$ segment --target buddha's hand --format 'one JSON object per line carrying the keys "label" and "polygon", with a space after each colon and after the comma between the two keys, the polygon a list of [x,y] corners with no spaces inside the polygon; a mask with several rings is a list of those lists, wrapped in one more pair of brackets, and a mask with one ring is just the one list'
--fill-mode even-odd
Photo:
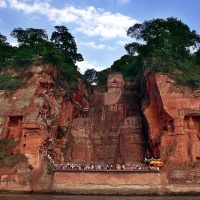
{"label": "buddha's hand", "polygon": [[73,120],[72,125],[72,129],[78,131],[81,129],[86,128],[91,124],[91,120],[88,118],[77,118]]}
{"label": "buddha's hand", "polygon": [[137,116],[132,116],[134,117],[127,117],[124,121],[124,128],[128,128],[139,129],[142,127],[141,117]]}

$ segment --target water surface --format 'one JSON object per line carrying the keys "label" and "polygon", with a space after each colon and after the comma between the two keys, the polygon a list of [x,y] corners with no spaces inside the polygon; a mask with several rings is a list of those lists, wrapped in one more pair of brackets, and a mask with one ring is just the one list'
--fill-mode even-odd
{"label": "water surface", "polygon": [[46,195],[28,194],[0,194],[0,200],[199,200],[200,198],[200,196],[110,196],[100,195],[96,196],[92,195],[91,196],[79,195]]}

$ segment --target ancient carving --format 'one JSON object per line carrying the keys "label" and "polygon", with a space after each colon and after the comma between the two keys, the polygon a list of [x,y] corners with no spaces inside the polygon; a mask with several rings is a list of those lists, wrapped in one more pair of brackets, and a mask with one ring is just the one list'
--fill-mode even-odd
{"label": "ancient carving", "polygon": [[26,176],[23,174],[12,174],[14,175],[8,174],[4,174],[6,175],[2,175],[0,181],[0,187],[3,188],[8,188],[6,189],[11,188],[23,188],[30,185],[29,184],[29,183]]}
{"label": "ancient carving", "polygon": [[123,91],[124,87],[124,83],[123,76],[121,74],[117,73],[112,73],[114,74],[110,74],[108,77],[107,84],[108,92],[121,91]]}
{"label": "ancient carving", "polygon": [[195,95],[195,91],[191,91],[187,90],[183,93],[181,87],[177,85],[173,84],[173,80],[168,75],[160,74],[151,74],[147,80],[147,91],[149,103],[148,107],[145,107],[144,114],[148,122],[149,128],[149,135],[151,143],[154,158],[161,158],[165,163],[170,163],[174,162],[185,163],[197,162],[200,158],[200,142],[199,138],[200,126],[200,112],[199,108],[200,104],[200,99]]}
{"label": "ancient carving", "polygon": [[197,123],[196,125],[194,118],[190,116],[188,120],[188,125],[187,123],[188,127],[185,130],[186,135],[190,136],[189,137],[189,147],[188,145],[189,152],[189,156],[192,162],[194,162],[200,159],[200,133],[197,126],[196,127]]}
{"label": "ancient carving", "polygon": [[141,119],[139,101],[137,93],[124,91],[124,81],[122,75],[118,73],[115,73],[108,76],[107,86],[109,91],[105,93],[95,94],[91,96],[90,101],[89,119],[87,118],[83,119],[79,118],[75,119],[72,124],[72,130],[71,134],[73,139],[69,144],[69,152],[66,158],[67,160],[76,161],[77,158],[81,159],[81,157],[89,162],[104,163],[112,164],[113,163],[132,163],[136,161],[141,161],[143,158],[143,143]]}
{"label": "ancient carving", "polygon": [[23,116],[8,116],[5,121],[3,134],[5,138],[14,138],[19,139],[21,135],[22,127],[22,122]]}
{"label": "ancient carving", "polygon": [[74,119],[72,123],[71,138],[71,143],[70,141],[67,153],[67,157],[68,161],[71,161],[72,160],[77,163],[78,162],[91,162],[93,157],[93,151],[91,135],[92,133],[92,125],[90,119],[86,118],[76,118],[78,119]]}

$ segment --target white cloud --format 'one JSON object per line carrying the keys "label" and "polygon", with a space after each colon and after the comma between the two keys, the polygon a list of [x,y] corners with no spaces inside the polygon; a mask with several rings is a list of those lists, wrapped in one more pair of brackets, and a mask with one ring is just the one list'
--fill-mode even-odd
{"label": "white cloud", "polygon": [[79,45],[84,46],[95,49],[100,50],[106,50],[104,49],[108,50],[112,50],[111,51],[115,49],[114,47],[113,49],[113,47],[102,44],[97,44],[94,42],[80,42]]}
{"label": "white cloud", "polygon": [[87,21],[84,20],[80,21],[79,26],[75,29],[89,36],[99,36],[104,39],[110,39],[123,38],[127,37],[126,34],[127,29],[131,26],[135,24],[137,21],[121,14],[120,13],[112,14],[109,12],[104,12],[103,10],[99,10],[94,8],[92,13],[87,12],[90,14],[87,17]]}
{"label": "white cloud", "polygon": [[128,43],[137,42],[135,38],[127,37],[126,38],[118,40],[115,42],[116,44],[124,46],[124,45]]}
{"label": "white cloud", "polygon": [[77,62],[76,65],[78,66],[79,70],[83,75],[84,73],[87,69],[95,69],[96,71],[100,71],[107,68],[108,67],[100,66],[98,65],[96,61],[92,60],[94,61],[87,61],[85,60],[81,62]]}
{"label": "white cloud", "polygon": [[6,1],[4,0],[0,0],[0,8],[4,8],[7,7]]}
{"label": "white cloud", "polygon": [[118,3],[123,5],[126,4],[130,3],[132,1],[130,0],[118,0]]}
{"label": "white cloud", "polygon": [[33,5],[29,5],[25,3],[21,2],[21,3],[17,1],[19,0],[9,0],[10,6],[10,7],[15,9],[25,11],[23,12],[29,13],[37,11],[39,8],[38,6],[40,5],[34,3]]}
{"label": "white cloud", "polygon": [[32,4],[28,4],[28,3],[17,0],[8,0],[12,9],[20,10],[28,14],[34,13],[38,13],[47,17],[51,21],[57,24],[64,24],[73,23],[75,26],[75,31],[83,33],[88,36],[97,36],[102,38],[100,39],[107,39],[126,38],[126,32],[128,28],[138,22],[137,20],[121,14],[117,13],[113,14],[102,9],[99,9],[91,6],[84,9],[77,9],[72,6],[66,6],[62,9],[58,9],[50,5],[47,1],[42,3],[43,2],[36,1]]}

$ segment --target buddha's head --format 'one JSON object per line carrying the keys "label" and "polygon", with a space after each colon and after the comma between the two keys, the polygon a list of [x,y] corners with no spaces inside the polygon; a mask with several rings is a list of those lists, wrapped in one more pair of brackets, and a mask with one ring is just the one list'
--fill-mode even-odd
{"label": "buddha's head", "polygon": [[124,88],[124,83],[123,76],[119,73],[113,73],[108,76],[107,84],[108,92],[117,91],[122,91]]}

